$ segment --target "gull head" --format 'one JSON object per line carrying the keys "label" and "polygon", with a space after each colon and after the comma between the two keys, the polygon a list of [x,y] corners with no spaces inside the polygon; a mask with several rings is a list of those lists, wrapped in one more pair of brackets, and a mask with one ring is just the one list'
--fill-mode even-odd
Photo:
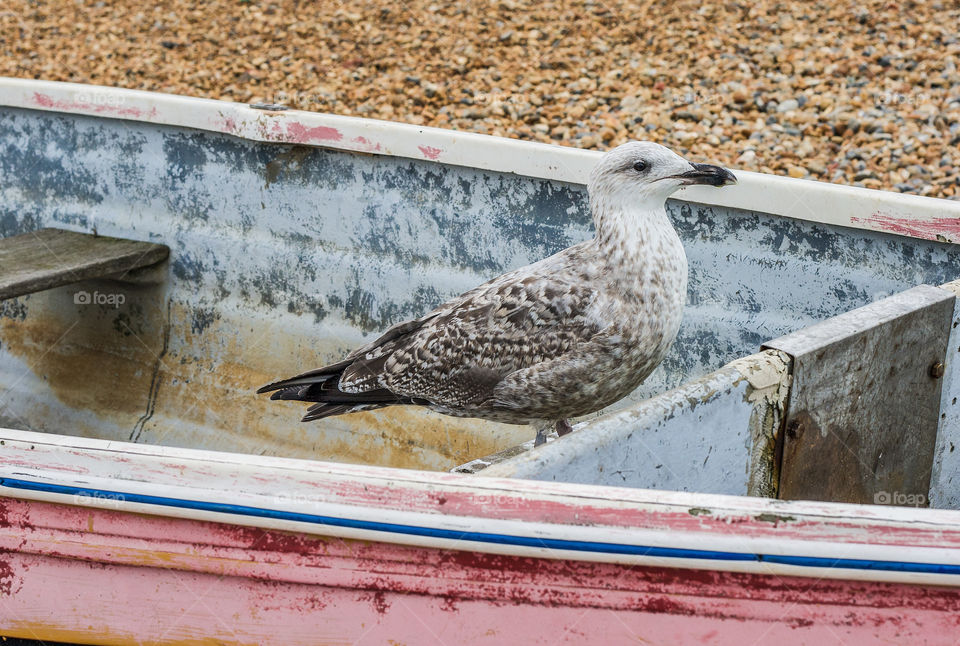
{"label": "gull head", "polygon": [[623,144],[606,153],[591,173],[588,184],[591,201],[610,206],[620,205],[626,208],[631,206],[662,207],[665,200],[678,189],[691,185],[699,184],[719,187],[736,183],[736,177],[728,170],[718,166],[690,162],[664,146],[652,142],[632,141]]}

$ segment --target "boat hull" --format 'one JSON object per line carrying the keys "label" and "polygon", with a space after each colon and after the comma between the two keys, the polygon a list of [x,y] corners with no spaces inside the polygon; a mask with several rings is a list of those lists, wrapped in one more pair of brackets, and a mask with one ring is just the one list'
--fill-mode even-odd
{"label": "boat hull", "polygon": [[524,557],[333,538],[182,519],[178,520],[38,502],[5,501],[0,560],[3,633],[8,636],[96,644],[379,644],[552,644],[565,643],[741,645],[771,639],[781,644],[858,643],[953,644],[960,610],[960,588],[777,576]]}
{"label": "boat hull", "polygon": [[960,512],[803,502],[543,482],[345,465],[116,443],[2,430],[3,472],[0,484],[0,635],[94,644],[154,644],[497,643],[576,643],[603,638],[610,643],[743,644],[772,635],[784,644],[808,644],[834,635],[849,642],[951,643],[960,613]]}
{"label": "boat hull", "polygon": [[[776,500],[798,360],[786,351],[757,349],[771,338],[876,301],[884,312],[919,283],[942,284],[957,277],[960,210],[955,203],[738,172],[740,185],[720,191],[689,190],[667,205],[691,261],[689,302],[679,340],[661,368],[620,409],[578,425],[578,432],[523,455],[528,429],[454,419],[403,406],[300,425],[301,405],[253,396],[262,383],[335,359],[384,328],[507,270],[590,237],[584,181],[597,153],[396,124],[84,86],[0,78],[0,236],[53,227],[159,243],[170,248],[170,262],[145,275],[83,282],[0,302],[0,387],[0,487],[0,635],[96,644],[571,643],[705,644],[954,643],[960,615],[960,511]],[[917,364],[928,391],[925,443],[936,441],[927,500],[935,507],[958,507],[960,353],[960,283],[925,289],[943,307],[936,358]],[[442,471],[502,449],[514,455],[476,476]],[[120,296],[94,306],[81,293]],[[879,491],[896,503],[905,491]]]}

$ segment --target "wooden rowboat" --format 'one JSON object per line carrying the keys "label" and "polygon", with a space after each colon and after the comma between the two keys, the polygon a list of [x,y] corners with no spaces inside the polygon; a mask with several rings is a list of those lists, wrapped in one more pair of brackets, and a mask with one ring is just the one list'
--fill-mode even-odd
{"label": "wooden rowboat", "polygon": [[591,235],[583,183],[598,153],[415,126],[83,85],[0,78],[0,322],[0,636],[88,644],[548,644],[955,643],[960,608],[960,282],[960,203],[741,172],[739,185],[719,192],[690,188],[668,204],[691,263],[689,305],[677,344],[661,368],[628,401],[578,423],[576,432],[532,451],[529,430],[398,407],[299,425],[299,407],[252,396],[255,386],[337,357],[370,335],[508,269],[532,261]]}

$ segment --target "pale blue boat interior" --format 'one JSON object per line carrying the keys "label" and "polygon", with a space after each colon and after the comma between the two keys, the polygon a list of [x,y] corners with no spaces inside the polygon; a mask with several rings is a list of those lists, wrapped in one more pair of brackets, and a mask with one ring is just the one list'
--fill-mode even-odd
{"label": "pale blue boat interior", "polygon": [[[0,426],[154,444],[443,470],[531,439],[530,429],[449,418],[418,409],[396,408],[301,425],[302,404],[269,401],[253,391],[268,381],[330,362],[391,324],[419,315],[445,300],[503,272],[544,257],[592,236],[584,186],[403,158],[249,141],[231,136],[144,123],[0,107],[0,238],[51,227],[164,243],[172,249],[168,265],[137,283],[97,281],[42,292],[0,303]],[[960,246],[673,200],[667,207],[683,240],[690,264],[688,304],[680,334],[668,359],[622,407],[700,376],[756,350],[767,340],[922,283],[937,285],[959,277]],[[124,295],[120,306],[76,304],[77,290]]]}

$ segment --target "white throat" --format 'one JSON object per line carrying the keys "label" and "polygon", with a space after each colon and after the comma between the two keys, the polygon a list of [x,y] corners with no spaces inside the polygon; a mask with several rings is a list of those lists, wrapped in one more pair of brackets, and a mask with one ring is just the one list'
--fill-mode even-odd
{"label": "white throat", "polygon": [[622,265],[625,270],[644,264],[650,259],[650,255],[660,250],[683,257],[685,271],[685,256],[678,236],[666,212],[664,198],[658,195],[646,196],[634,194],[632,200],[623,200],[615,193],[604,198],[591,198],[591,210],[597,234],[596,241],[600,253],[608,257],[613,265]]}

